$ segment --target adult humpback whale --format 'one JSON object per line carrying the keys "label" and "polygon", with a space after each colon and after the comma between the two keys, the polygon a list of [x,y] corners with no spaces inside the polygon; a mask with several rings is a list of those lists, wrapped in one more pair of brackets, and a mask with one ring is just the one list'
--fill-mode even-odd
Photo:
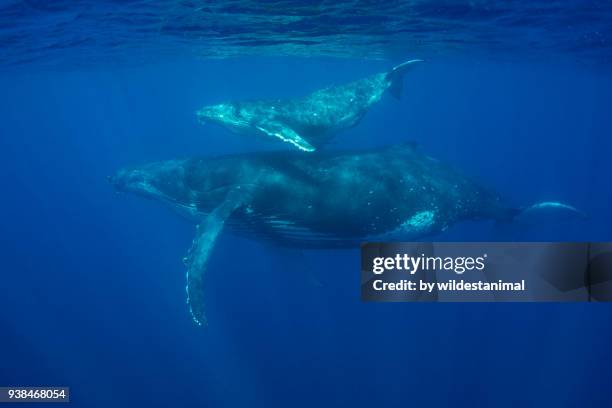
{"label": "adult humpback whale", "polygon": [[378,102],[387,89],[397,98],[401,96],[403,76],[408,67],[422,60],[411,60],[398,65],[388,72],[380,73],[343,85],[328,87],[314,92],[302,98],[286,100],[266,100],[223,103],[202,108],[196,113],[201,122],[210,122],[219,124],[241,134],[257,134],[289,143],[301,150],[311,152],[328,142],[338,131],[356,126],[371,106]]}
{"label": "adult humpback whale", "polygon": [[416,151],[412,145],[399,145],[371,151],[355,152],[324,152],[318,155],[304,155],[297,152],[276,152],[164,161],[120,171],[109,179],[118,191],[127,191],[162,201],[198,223],[196,237],[186,259],[188,300],[193,318],[199,325],[205,322],[204,288],[206,265],[215,241],[225,225],[235,232],[253,237],[269,239],[282,245],[325,248],[352,247],[366,240],[399,239],[412,240],[439,233],[458,221],[476,219],[491,219],[505,222],[527,212],[555,209],[577,212],[573,207],[558,203],[539,203],[521,210],[506,207],[497,194],[475,183],[449,167]]}

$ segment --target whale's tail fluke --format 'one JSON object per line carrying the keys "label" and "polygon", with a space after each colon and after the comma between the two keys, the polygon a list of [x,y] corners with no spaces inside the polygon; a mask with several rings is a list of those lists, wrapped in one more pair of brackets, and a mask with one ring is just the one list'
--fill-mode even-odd
{"label": "whale's tail fluke", "polygon": [[506,209],[496,215],[496,227],[492,229],[490,239],[494,241],[508,241],[506,240],[520,241],[525,240],[525,234],[527,234],[535,228],[539,229],[542,227],[546,228],[557,225],[561,225],[584,219],[588,216],[585,213],[570,205],[558,202],[548,201],[536,203],[527,207]]}
{"label": "whale's tail fluke", "polygon": [[543,202],[539,202],[529,206],[516,210],[512,210],[514,214],[511,221],[529,224],[536,222],[559,222],[578,219],[583,219],[587,217],[585,213],[570,205],[558,202],[548,201]]}
{"label": "whale's tail fluke", "polygon": [[389,90],[392,95],[397,99],[401,99],[401,97],[403,86],[403,77],[405,72],[416,63],[424,61],[416,58],[415,60],[410,60],[398,65],[391,70],[387,74],[387,78],[390,82]]}
{"label": "whale's tail fluke", "polygon": [[537,225],[551,225],[579,220],[587,218],[586,214],[580,210],[568,204],[552,201],[541,201],[526,207],[506,209],[496,217],[498,227],[502,226],[522,229]]}

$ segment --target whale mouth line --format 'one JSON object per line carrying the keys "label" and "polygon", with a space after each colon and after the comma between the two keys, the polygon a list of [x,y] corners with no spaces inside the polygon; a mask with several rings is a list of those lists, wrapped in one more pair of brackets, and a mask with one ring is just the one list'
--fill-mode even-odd
{"label": "whale mouth line", "polygon": [[228,182],[222,185],[211,188],[207,190],[202,191],[203,194],[211,194],[219,191],[226,190],[241,190],[241,189],[255,186],[255,183],[239,183],[237,184]]}

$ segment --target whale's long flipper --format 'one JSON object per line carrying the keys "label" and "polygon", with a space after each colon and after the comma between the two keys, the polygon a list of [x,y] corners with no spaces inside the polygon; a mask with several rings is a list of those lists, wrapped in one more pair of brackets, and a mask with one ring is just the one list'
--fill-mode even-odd
{"label": "whale's long flipper", "polygon": [[400,99],[401,97],[403,86],[403,76],[407,69],[419,62],[423,62],[424,60],[416,59],[414,60],[407,61],[395,67],[387,73],[387,78],[391,83],[389,87],[389,91],[395,98]]}
{"label": "whale's long flipper", "polygon": [[299,149],[310,153],[316,149],[297,133],[292,129],[278,122],[268,120],[259,122],[256,126],[257,129],[269,136],[278,138],[284,142],[291,143]]}
{"label": "whale's long flipper", "polygon": [[222,230],[225,222],[233,212],[244,203],[245,193],[238,189],[230,192],[223,203],[216,208],[197,225],[197,232],[188,255],[185,259],[185,263],[187,267],[187,284],[186,288],[187,296],[187,302],[189,306],[191,314],[195,322],[199,325],[206,325],[205,306],[204,281],[209,257],[216,241]]}

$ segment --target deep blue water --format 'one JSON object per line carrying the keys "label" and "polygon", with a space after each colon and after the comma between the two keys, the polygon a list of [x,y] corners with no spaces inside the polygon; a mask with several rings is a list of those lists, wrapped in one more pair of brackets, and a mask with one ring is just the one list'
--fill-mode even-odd
{"label": "deep blue water", "polygon": [[[69,385],[72,390],[72,405],[80,407],[187,406],[235,407],[312,406],[610,406],[611,308],[602,304],[362,304],[359,299],[359,250],[298,252],[224,233],[211,260],[208,290],[209,328],[195,327],[185,305],[183,257],[191,244],[195,226],[154,202],[114,193],[106,178],[122,166],[170,158],[279,148],[197,123],[195,111],[204,105],[231,99],[299,96],[329,84],[344,82],[385,70],[407,58],[427,59],[406,77],[402,101],[385,96],[356,127],[338,136],[334,148],[380,146],[414,139],[427,154],[449,163],[498,191],[515,207],[552,199],[572,204],[588,214],[588,220],[538,225],[521,233],[522,240],[612,240],[610,161],[612,128],[611,9],[605,2],[477,2],[461,7],[438,1],[389,6],[292,3],[266,7],[254,3],[227,2],[201,8],[188,2],[26,2],[0,1],[0,278],[0,385]],[[489,221],[460,224],[435,240],[503,240]]]}

